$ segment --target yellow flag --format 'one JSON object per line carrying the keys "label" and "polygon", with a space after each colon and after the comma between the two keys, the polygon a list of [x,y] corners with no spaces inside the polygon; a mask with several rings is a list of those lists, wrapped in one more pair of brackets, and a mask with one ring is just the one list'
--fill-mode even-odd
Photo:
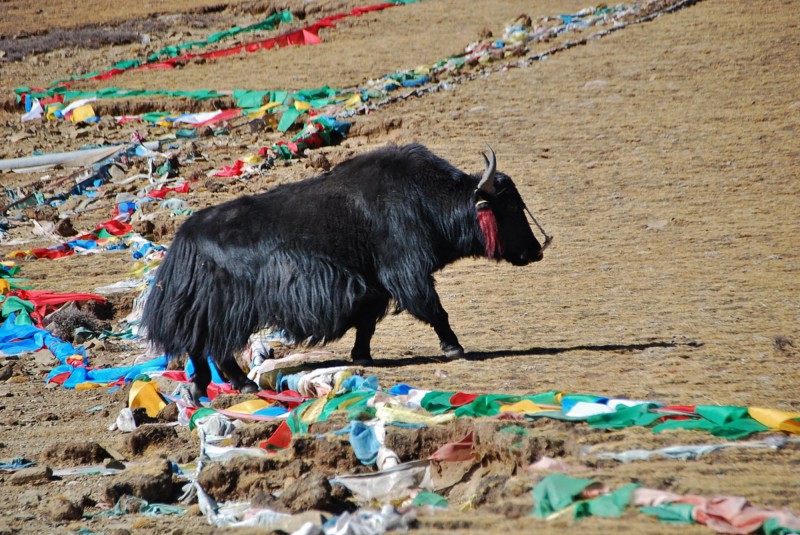
{"label": "yellow flag", "polygon": [[541,407],[530,400],[525,399],[513,404],[500,406],[500,412],[505,412],[525,414],[530,414],[547,410]]}
{"label": "yellow flag", "polygon": [[95,116],[95,112],[90,104],[83,104],[85,105],[76,108],[72,110],[71,119],[73,123],[77,123],[84,122],[88,119]]}
{"label": "yellow flag", "polygon": [[750,416],[764,425],[773,429],[777,429],[789,432],[795,434],[800,434],[800,413],[785,411],[774,409],[768,409],[753,407],[749,407],[748,412]]}
{"label": "yellow flag", "polygon": [[250,414],[268,407],[273,404],[262,399],[251,399],[231,406],[227,409],[228,411],[241,413]]}

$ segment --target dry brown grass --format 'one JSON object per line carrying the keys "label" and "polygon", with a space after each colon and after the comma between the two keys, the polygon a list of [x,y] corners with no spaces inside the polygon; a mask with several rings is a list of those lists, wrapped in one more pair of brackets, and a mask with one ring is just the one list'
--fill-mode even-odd
{"label": "dry brown grass", "polygon": [[[379,324],[374,343],[378,375],[384,387],[401,381],[427,388],[523,393],[555,389],[680,403],[758,406],[800,411],[798,347],[800,198],[800,99],[796,80],[800,41],[793,2],[754,3],[731,0],[705,0],[691,8],[615,34],[526,68],[499,73],[448,91],[399,103],[355,122],[372,127],[392,117],[402,118],[402,128],[353,138],[325,151],[333,160],[391,142],[421,141],[465,170],[481,169],[480,152],[488,141],[497,151],[500,169],[513,176],[529,206],[556,240],[542,263],[523,269],[480,261],[463,261],[446,269],[437,277],[440,295],[465,348],[472,353],[467,361],[442,362],[433,332],[403,313]],[[288,49],[170,72],[125,75],[118,85],[136,87],[291,88],[352,85],[396,69],[434,61],[475,39],[484,26],[496,31],[524,10],[533,15],[568,12],[585,5],[577,2],[526,3],[510,0],[468,8],[454,0],[432,0],[341,24],[320,46]],[[596,467],[589,475],[618,484],[634,481],[683,493],[744,495],[754,504],[800,508],[800,450],[795,446],[780,452],[723,453],[684,463],[661,461]],[[21,407],[37,397],[69,417],[53,425],[4,426],[5,456],[26,453],[32,444],[48,444],[78,426],[102,439],[106,423],[81,411],[105,398],[83,392],[44,391],[39,382],[13,386]],[[123,277],[130,264],[123,254],[26,263],[22,271],[42,289],[84,291]],[[423,531],[500,533],[543,529],[534,519],[506,520],[499,514],[485,512],[444,516]],[[689,431],[654,436],[649,430],[633,429],[593,435],[608,451],[715,440]],[[640,515],[630,514],[619,520],[592,520],[573,526],[560,519],[548,531],[658,533],[666,530]],[[274,138],[236,134],[229,143],[210,150],[212,161],[188,172],[227,164]],[[245,193],[314,174],[300,163],[245,185]],[[230,191],[220,194],[200,193],[191,201],[199,206],[235,195]],[[108,58],[86,51],[80,61],[103,65]],[[329,347],[346,356],[352,336]],[[50,75],[28,67],[25,74],[32,78]],[[706,532],[703,528],[680,528],[682,534]],[[16,503],[7,495],[0,506]],[[200,530],[200,519],[188,520]]]}

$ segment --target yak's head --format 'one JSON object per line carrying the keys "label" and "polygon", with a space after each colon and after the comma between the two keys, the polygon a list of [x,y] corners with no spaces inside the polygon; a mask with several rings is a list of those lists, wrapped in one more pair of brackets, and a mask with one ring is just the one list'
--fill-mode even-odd
{"label": "yak's head", "polygon": [[534,235],[526,216],[526,212],[531,215],[534,223],[538,224],[528,210],[511,178],[504,174],[496,171],[496,159],[494,151],[489,146],[489,157],[483,154],[486,166],[475,193],[475,199],[479,223],[485,239],[487,257],[498,259],[502,258],[515,265],[523,265],[542,260],[544,249],[549,245],[551,238],[539,227],[545,237],[545,245],[541,245]]}

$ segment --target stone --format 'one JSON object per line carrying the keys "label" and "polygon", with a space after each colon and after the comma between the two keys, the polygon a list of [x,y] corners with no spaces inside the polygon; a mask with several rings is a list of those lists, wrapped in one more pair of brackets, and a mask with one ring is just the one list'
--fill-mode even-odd
{"label": "stone", "polygon": [[327,477],[319,473],[311,472],[307,472],[289,485],[280,495],[280,502],[294,513],[316,509],[321,510],[329,510],[331,498],[331,486]]}
{"label": "stone", "polygon": [[166,405],[158,414],[156,418],[162,422],[174,422],[178,420],[179,410],[177,404],[173,402]]}
{"label": "stone", "polygon": [[112,458],[118,461],[126,461],[127,457],[114,448],[107,445],[102,445],[102,446]]}
{"label": "stone", "polygon": [[312,153],[309,158],[309,162],[312,167],[319,170],[325,171],[329,171],[331,168],[331,163],[324,154],[318,153]]}
{"label": "stone", "polygon": [[85,442],[61,442],[53,444],[43,452],[44,459],[60,461],[54,464],[67,464],[76,465],[93,464],[101,462],[110,456],[108,452],[101,446],[98,443],[91,441]]}
{"label": "stone", "polygon": [[134,223],[133,227],[135,232],[141,234],[145,237],[152,237],[155,229],[155,225],[152,221],[146,220],[141,220]]}
{"label": "stone", "polygon": [[125,178],[126,174],[125,170],[117,164],[113,164],[108,167],[108,172],[111,177],[112,181],[118,181]]}
{"label": "stone", "polygon": [[69,132],[69,137],[72,139],[80,139],[85,138],[89,136],[89,131],[84,129],[72,128]]}
{"label": "stone", "polygon": [[249,129],[251,133],[255,133],[260,132],[266,129],[266,124],[264,120],[259,118],[253,120],[248,123]]}
{"label": "stone", "polygon": [[52,470],[49,466],[43,465],[26,468],[19,470],[12,475],[9,482],[13,485],[20,485],[41,484],[52,480],[53,476]]}
{"label": "stone", "polygon": [[116,503],[122,495],[129,494],[141,498],[151,503],[169,503],[173,500],[174,488],[173,490],[172,470],[170,464],[167,460],[162,459],[151,463],[128,467],[124,472],[114,476],[112,482],[107,485],[104,492],[106,500],[111,503]]}
{"label": "stone", "polygon": [[10,361],[0,366],[0,381],[6,381],[12,377],[16,363]]}
{"label": "stone", "polygon": [[142,454],[150,447],[162,446],[177,441],[178,436],[174,427],[169,425],[151,424],[147,424],[137,428],[127,435],[124,439],[124,446],[131,454],[136,455]]}
{"label": "stone", "polygon": [[[51,351],[47,348],[43,348],[33,353],[33,360],[36,365],[41,367],[45,367],[52,368],[54,364],[54,357]],[[47,383],[50,384],[55,384],[53,383]]]}
{"label": "stone", "polygon": [[104,468],[122,470],[126,468],[125,464],[118,460],[113,458],[108,458],[103,461]]}
{"label": "stone", "polygon": [[71,220],[67,217],[59,220],[54,229],[57,234],[63,237],[69,237],[77,235],[78,233],[73,227]]}
{"label": "stone", "polygon": [[83,508],[79,505],[75,503],[63,496],[58,496],[48,501],[46,508],[47,515],[54,521],[68,521],[80,519],[83,515]]}

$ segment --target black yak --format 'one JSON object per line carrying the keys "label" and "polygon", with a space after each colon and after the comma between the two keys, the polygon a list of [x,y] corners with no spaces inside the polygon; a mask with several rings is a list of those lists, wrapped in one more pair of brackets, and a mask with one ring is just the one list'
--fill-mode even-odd
{"label": "black yak", "polygon": [[397,312],[405,310],[434,328],[446,357],[457,358],[464,354],[436,292],[432,274],[460,258],[486,256],[521,266],[542,259],[543,249],[526,220],[524,203],[510,177],[496,170],[495,154],[490,150],[483,173],[467,175],[419,144],[386,147],[345,161],[327,173],[252,196],[246,196],[198,211],[180,227],[155,277],[141,322],[152,345],[172,357],[187,352],[195,367],[192,396],[204,395],[211,378],[206,356],[210,355],[234,388],[247,393],[258,389],[239,367],[234,356],[245,348],[251,334],[265,327],[282,328],[294,341],[315,345],[339,339],[351,328],[357,329],[351,357],[355,363],[371,362],[370,342],[378,322],[393,304]]}

